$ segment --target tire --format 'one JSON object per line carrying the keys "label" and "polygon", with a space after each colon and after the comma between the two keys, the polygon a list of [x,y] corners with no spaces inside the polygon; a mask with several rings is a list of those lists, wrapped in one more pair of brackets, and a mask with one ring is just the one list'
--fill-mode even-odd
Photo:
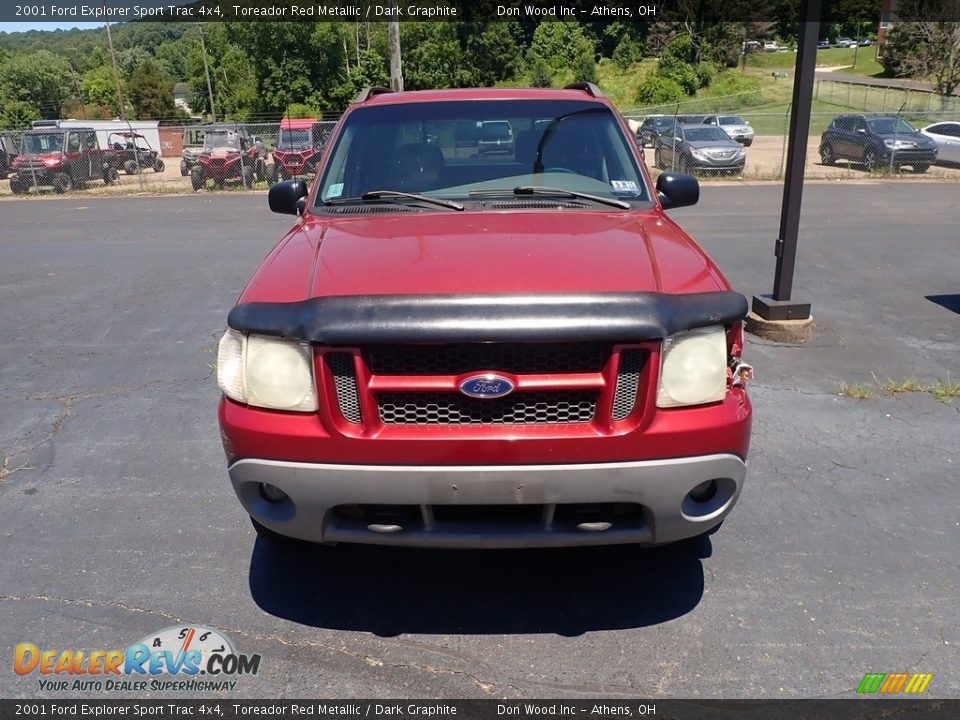
{"label": "tire", "polygon": [[688,158],[681,157],[679,164],[679,168],[680,172],[685,174],[692,175],[696,175],[696,169]]}
{"label": "tire", "polygon": [[877,160],[876,150],[869,148],[864,152],[863,166],[867,171],[871,171],[880,166]]}
{"label": "tire", "polygon": [[137,163],[133,160],[127,160],[123,166],[124,170],[127,175],[132,175],[137,174]]}
{"label": "tire", "polygon": [[13,195],[23,195],[27,194],[29,190],[29,186],[18,179],[18,178],[14,177],[10,179],[10,189]]}
{"label": "tire", "polygon": [[191,179],[191,183],[193,190],[197,191],[203,188],[206,182],[203,171],[199,168],[194,167],[191,171],[190,175]]}
{"label": "tire", "polygon": [[159,159],[156,159],[153,164],[153,169],[155,173],[162,173],[165,169],[165,165],[163,161]]}
{"label": "tire", "polygon": [[257,159],[254,171],[255,179],[258,183],[266,180],[266,165],[262,159]]}
{"label": "tire", "polygon": [[654,156],[654,167],[661,169],[663,169],[662,157],[660,151],[655,149]]}
{"label": "tire", "polygon": [[748,147],[752,146],[753,142],[753,140],[751,139],[749,140],[745,140],[743,143],[744,147]]}
{"label": "tire", "polygon": [[266,179],[269,185],[275,184],[278,180],[277,169],[275,163],[271,163],[266,165]]}
{"label": "tire", "polygon": [[254,172],[254,168],[248,165],[243,168],[241,177],[242,183],[245,188],[250,188],[253,186],[255,173]]}
{"label": "tire", "polygon": [[190,174],[190,169],[185,161],[180,161],[180,172],[181,176],[185,177]]}
{"label": "tire", "polygon": [[53,179],[53,183],[52,183],[54,191],[58,194],[63,194],[68,192],[73,189],[73,182],[71,177],[66,173],[61,172],[56,174]]}
{"label": "tire", "polygon": [[119,179],[119,175],[117,169],[111,166],[104,168],[103,174],[103,181],[105,185],[113,185]]}
{"label": "tire", "polygon": [[836,157],[831,146],[828,142],[820,148],[821,164],[825,166],[834,166],[836,163]]}
{"label": "tire", "polygon": [[929,170],[930,164],[924,163],[919,163],[912,166],[914,173],[921,174],[925,173]]}

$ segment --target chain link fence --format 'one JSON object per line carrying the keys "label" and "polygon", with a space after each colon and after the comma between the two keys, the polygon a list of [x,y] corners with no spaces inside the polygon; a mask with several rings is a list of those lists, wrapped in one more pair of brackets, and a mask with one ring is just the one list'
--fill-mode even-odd
{"label": "chain link fence", "polygon": [[[222,192],[267,188],[272,182],[289,177],[311,177],[313,165],[336,120],[337,115],[324,117],[312,131],[309,121],[293,121],[288,124],[294,128],[284,135],[279,121],[241,124],[221,123],[216,125],[164,126],[159,128],[158,165],[145,155],[125,153],[125,161],[83,158],[78,175],[66,191],[111,194]],[[930,93],[908,92],[879,87],[818,82],[816,112],[812,113],[807,153],[806,176],[812,179],[863,178],[871,173],[898,172],[898,162],[874,163],[869,171],[855,152],[837,153],[826,164],[820,154],[821,135],[839,114],[857,114],[867,117],[896,116],[912,128],[921,129],[947,122],[960,122],[960,99],[947,99],[948,109],[941,108],[941,98]],[[785,170],[789,113],[788,105],[771,110],[753,105],[750,97],[731,96],[626,112],[627,117],[640,121],[650,113],[673,116],[736,115],[749,124],[755,134],[751,146],[743,148],[746,156],[743,172],[736,175],[746,180],[783,180]],[[10,156],[23,148],[24,132],[0,132],[0,195],[36,193],[63,191],[64,187],[53,182],[54,173],[43,167],[43,153],[60,148],[36,147],[26,148],[41,157],[30,164],[31,181],[27,189],[14,173],[7,179]],[[237,144],[236,152],[220,146],[221,164],[197,183],[198,156],[213,131],[226,133],[225,144]],[[946,164],[954,158],[960,163],[960,136],[950,145],[948,139],[938,152],[940,161],[926,172],[925,176],[960,180],[960,164]],[[682,170],[680,156],[648,145],[644,150],[646,163],[652,169]],[[113,173],[100,173],[98,162],[109,163]],[[824,104],[836,102],[836,109],[823,110]]]}

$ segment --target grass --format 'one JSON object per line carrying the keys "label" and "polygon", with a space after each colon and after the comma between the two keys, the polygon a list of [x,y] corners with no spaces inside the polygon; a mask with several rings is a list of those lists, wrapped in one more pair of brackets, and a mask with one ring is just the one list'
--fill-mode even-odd
{"label": "grass", "polygon": [[880,384],[880,387],[886,392],[890,394],[896,395],[904,393],[922,392],[926,389],[924,385],[919,382],[916,378],[909,378],[902,380],[896,380],[890,379]]}
{"label": "grass", "polygon": [[938,379],[936,382],[926,388],[926,391],[938,400],[942,402],[949,402],[956,398],[960,397],[960,381],[949,379],[943,381]]}
{"label": "grass", "polygon": [[864,400],[872,398],[874,394],[873,388],[866,384],[845,384],[841,385],[838,391],[839,396],[860,400]]}
{"label": "grass", "polygon": [[[829,67],[842,67],[844,72],[865,76],[882,76],[884,72],[884,67],[875,60],[876,52],[876,46],[860,48],[836,48],[817,50],[816,66],[820,68]],[[792,52],[758,53],[746,54],[746,70],[754,69],[773,70],[790,70],[794,68],[796,63],[796,53]]]}
{"label": "grass", "polygon": [[644,60],[627,69],[622,69],[609,59],[603,57],[597,66],[598,84],[611,100],[619,108],[625,108],[635,105],[636,92],[648,75],[656,69],[657,60],[652,58]]}

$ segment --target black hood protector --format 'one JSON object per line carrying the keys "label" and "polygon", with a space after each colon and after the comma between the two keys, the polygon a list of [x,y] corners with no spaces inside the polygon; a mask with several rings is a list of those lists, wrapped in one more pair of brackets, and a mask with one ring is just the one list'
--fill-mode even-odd
{"label": "black hood protector", "polygon": [[631,342],[663,338],[683,331],[711,325],[728,325],[747,317],[748,303],[743,295],[730,291],[684,294],[668,294],[652,292],[622,293],[479,295],[377,295],[324,297],[289,303],[254,302],[239,304],[228,315],[228,327],[241,332],[297,339],[327,345],[350,345],[384,343],[524,342],[602,341]]}

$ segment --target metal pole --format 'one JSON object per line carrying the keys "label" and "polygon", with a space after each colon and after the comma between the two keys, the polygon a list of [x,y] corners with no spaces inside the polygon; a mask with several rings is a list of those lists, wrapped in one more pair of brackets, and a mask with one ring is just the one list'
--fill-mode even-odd
{"label": "metal pole", "polygon": [[108,41],[112,64],[113,71],[118,97],[120,114],[121,118],[126,119],[126,113],[117,64],[110,28],[110,22],[105,22],[106,26]]}
{"label": "metal pole", "polygon": [[199,25],[201,46],[209,98],[211,110],[211,121],[215,123],[216,121],[216,113],[208,64],[202,25]]}
{"label": "metal pole", "polygon": [[810,315],[810,303],[790,303],[796,257],[802,195],[814,83],[821,0],[804,0],[800,15],[807,21],[801,24],[801,35],[797,55],[786,169],[779,237],[775,244],[776,266],[772,298],[760,296],[753,297],[752,309],[759,317],[769,320],[786,320],[807,319]]}

